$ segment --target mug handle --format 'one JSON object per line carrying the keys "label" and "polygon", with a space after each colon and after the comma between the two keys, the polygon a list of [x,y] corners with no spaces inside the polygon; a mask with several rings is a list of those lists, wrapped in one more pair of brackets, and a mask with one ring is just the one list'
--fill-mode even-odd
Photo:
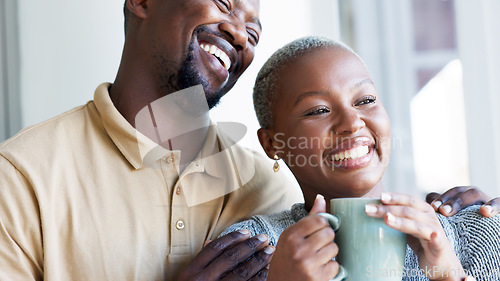
{"label": "mug handle", "polygon": [[[327,213],[318,213],[318,215],[320,215],[327,219],[330,225],[334,231],[337,231],[340,227],[341,222],[339,218],[331,214]],[[348,277],[348,273],[346,269],[341,265],[340,264],[338,274],[332,279],[329,281],[340,281],[345,279]]]}

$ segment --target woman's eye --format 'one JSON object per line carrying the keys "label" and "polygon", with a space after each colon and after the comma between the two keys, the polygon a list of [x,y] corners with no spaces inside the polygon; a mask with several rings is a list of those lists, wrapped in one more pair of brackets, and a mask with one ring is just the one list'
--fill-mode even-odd
{"label": "woman's eye", "polygon": [[305,116],[312,116],[326,114],[330,112],[331,111],[327,108],[323,107],[315,109],[314,109],[306,113]]}
{"label": "woman's eye", "polygon": [[363,98],[355,104],[357,106],[370,104],[375,103],[376,99],[376,97],[370,96]]}

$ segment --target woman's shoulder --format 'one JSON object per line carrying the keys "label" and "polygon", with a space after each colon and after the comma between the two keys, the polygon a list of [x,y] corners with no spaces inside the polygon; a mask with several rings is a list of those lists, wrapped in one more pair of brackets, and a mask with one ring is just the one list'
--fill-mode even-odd
{"label": "woman's shoulder", "polygon": [[483,280],[496,280],[500,279],[500,215],[489,218],[483,217],[479,212],[480,205],[475,205],[467,208],[450,217],[446,217],[438,215],[447,236],[453,246],[456,253],[464,268],[472,275],[482,277],[487,276],[488,278]]}
{"label": "woman's shoulder", "polygon": [[445,217],[441,215],[438,216],[447,234],[454,234],[458,237],[468,236],[470,239],[488,237],[498,238],[500,235],[500,217],[499,215],[489,218],[484,217],[479,213],[480,205],[473,205],[462,210],[453,216],[449,217]]}
{"label": "woman's shoulder", "polygon": [[260,215],[252,216],[250,219],[242,221],[232,225],[224,230],[219,237],[229,233],[235,231],[242,229],[248,229],[251,233],[251,235],[265,234],[269,236],[271,245],[275,246],[282,232],[289,226],[296,222],[294,219],[296,206],[302,204],[295,204],[292,208],[292,210],[287,210],[280,212],[268,215]]}

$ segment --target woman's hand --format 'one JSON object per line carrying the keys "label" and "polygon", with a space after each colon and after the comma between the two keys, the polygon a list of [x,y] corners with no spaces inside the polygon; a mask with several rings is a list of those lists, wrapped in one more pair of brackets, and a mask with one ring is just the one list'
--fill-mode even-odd
{"label": "woman's hand", "polygon": [[[418,257],[420,267],[430,280],[462,280],[465,276],[463,269],[456,255],[447,239],[444,231],[432,207],[422,200],[408,195],[389,193],[383,193],[381,197],[382,205],[369,204],[366,208],[367,215],[374,217],[383,218],[387,225],[408,235],[408,243]],[[453,276],[445,277],[452,274]]]}
{"label": "woman's hand", "polygon": [[478,187],[470,186],[458,186],[451,189],[442,194],[433,192],[428,194],[426,198],[427,203],[431,204],[436,211],[447,217],[452,216],[461,210],[471,205],[477,205],[481,204],[480,213],[485,217],[490,217],[494,216],[500,212],[500,199],[499,197],[491,199],[491,197],[481,191]]}
{"label": "woman's hand", "polygon": [[309,215],[286,229],[281,235],[277,244],[275,253],[271,261],[268,276],[268,280],[329,280],[337,275],[339,268],[339,264],[331,259],[338,254],[338,247],[333,241],[335,235],[327,220],[323,217],[315,213],[325,212],[325,201],[322,196],[318,196]]}

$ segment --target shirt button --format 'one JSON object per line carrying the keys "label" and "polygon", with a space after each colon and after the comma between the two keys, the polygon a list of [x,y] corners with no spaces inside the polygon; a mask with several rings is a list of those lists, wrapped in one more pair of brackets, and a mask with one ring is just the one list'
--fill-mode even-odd
{"label": "shirt button", "polygon": [[175,160],[173,156],[169,157],[167,157],[166,161],[168,164],[172,164]]}
{"label": "shirt button", "polygon": [[181,191],[181,189],[179,186],[176,190],[176,194],[179,195],[180,195]]}
{"label": "shirt button", "polygon": [[178,220],[176,223],[176,228],[179,230],[181,230],[185,228],[185,224],[184,224],[183,220]]}

